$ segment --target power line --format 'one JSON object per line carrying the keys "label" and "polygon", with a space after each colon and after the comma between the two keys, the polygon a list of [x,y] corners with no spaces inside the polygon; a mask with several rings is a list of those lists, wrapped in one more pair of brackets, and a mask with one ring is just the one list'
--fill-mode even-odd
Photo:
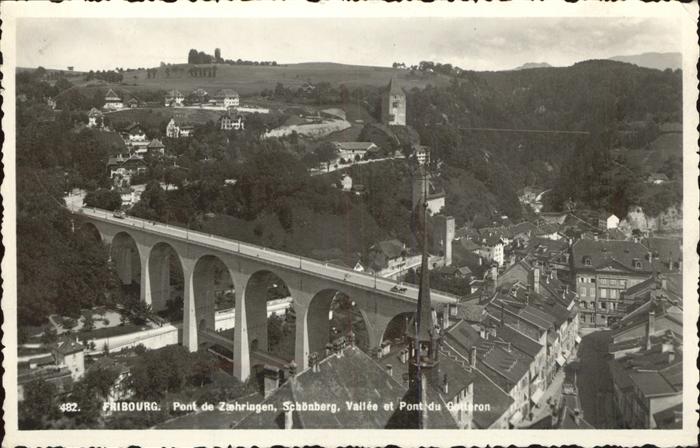
{"label": "power line", "polygon": [[501,132],[524,133],[534,133],[557,134],[567,134],[586,135],[590,135],[590,131],[581,131],[559,130],[524,129],[498,128],[476,127],[471,127],[465,128],[461,127],[457,129],[465,131],[482,131]]}

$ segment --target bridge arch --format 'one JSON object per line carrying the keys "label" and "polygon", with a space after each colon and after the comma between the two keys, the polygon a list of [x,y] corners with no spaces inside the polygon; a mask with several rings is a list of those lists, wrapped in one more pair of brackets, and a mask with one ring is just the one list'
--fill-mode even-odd
{"label": "bridge arch", "polygon": [[235,287],[232,275],[227,266],[222,259],[215,255],[204,255],[196,261],[194,267],[192,281],[195,305],[195,320],[197,331],[207,331],[214,332],[216,328],[215,323],[215,319],[217,308],[217,302],[220,302],[222,297],[233,294]]}
{"label": "bridge arch", "polygon": [[403,339],[411,318],[416,313],[412,312],[401,312],[403,313],[396,314],[388,323],[384,329],[382,335],[380,342],[388,341],[392,342],[397,339]]}
{"label": "bridge arch", "polygon": [[92,222],[82,221],[79,225],[79,231],[81,236],[90,239],[100,242],[104,242],[103,236],[98,227]]}
{"label": "bridge arch", "polygon": [[135,240],[129,233],[123,231],[115,234],[110,245],[110,258],[116,269],[118,275],[123,285],[131,286],[135,281],[140,284],[141,260],[138,247]]}
{"label": "bridge arch", "polygon": [[342,290],[334,288],[327,288],[315,293],[309,305],[306,318],[306,326],[308,330],[309,350],[310,354],[315,352],[323,358],[326,345],[339,337],[348,336],[351,330],[354,334],[355,344],[364,351],[369,351],[371,344],[367,315],[350,295]]}
{"label": "bridge arch", "polygon": [[281,360],[288,362],[294,359],[295,341],[296,336],[295,327],[296,317],[292,308],[293,300],[285,279],[271,270],[264,269],[256,272],[248,279],[245,291],[245,315],[250,361],[250,366],[256,365],[256,357],[261,356],[260,352],[264,352]]}
{"label": "bridge arch", "polygon": [[178,321],[183,318],[184,290],[184,278],[182,262],[179,255],[173,246],[165,242],[159,242],[151,247],[148,263],[148,273],[150,277],[151,298],[152,310],[171,320]]}

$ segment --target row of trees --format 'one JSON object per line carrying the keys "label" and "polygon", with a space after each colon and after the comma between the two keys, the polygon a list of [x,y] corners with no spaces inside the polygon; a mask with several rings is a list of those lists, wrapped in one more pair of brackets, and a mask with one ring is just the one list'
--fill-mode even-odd
{"label": "row of trees", "polygon": [[206,53],[202,51],[198,51],[194,49],[189,50],[188,57],[188,64],[201,64],[222,63],[221,52],[219,48],[216,48],[213,56]]}
{"label": "row of trees", "polygon": [[[207,77],[216,78],[217,66],[213,66],[205,67],[191,67],[188,71],[189,76],[194,77]],[[166,76],[170,77],[169,76],[169,72],[166,68]]]}
{"label": "row of trees", "polygon": [[123,81],[123,75],[122,71],[106,70],[102,70],[96,71],[90,70],[85,76],[85,80],[88,81],[95,79],[101,80],[112,83],[118,83]]}
{"label": "row of trees", "polygon": [[188,53],[188,64],[211,64],[213,63],[217,64],[240,65],[254,65],[273,66],[277,66],[277,61],[254,61],[239,59],[235,60],[231,59],[223,59],[221,55],[221,49],[216,48],[213,56],[203,51],[199,51],[195,49],[190,49]]}

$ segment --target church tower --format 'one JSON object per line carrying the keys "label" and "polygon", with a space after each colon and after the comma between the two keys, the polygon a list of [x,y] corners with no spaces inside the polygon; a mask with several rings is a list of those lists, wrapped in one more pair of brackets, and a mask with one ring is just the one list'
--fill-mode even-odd
{"label": "church tower", "polygon": [[398,85],[392,77],[385,91],[382,95],[381,110],[383,124],[405,126],[406,124],[406,96],[402,89]]}

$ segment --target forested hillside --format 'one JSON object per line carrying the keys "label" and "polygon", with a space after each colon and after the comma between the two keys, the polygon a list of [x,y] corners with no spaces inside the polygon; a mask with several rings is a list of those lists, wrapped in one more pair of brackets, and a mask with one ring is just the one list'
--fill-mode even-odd
{"label": "forested hillside", "polygon": [[[449,167],[443,171],[448,187],[456,183],[465,185],[452,189],[458,194],[463,187],[471,184],[470,193],[483,187],[496,198],[502,209],[510,216],[519,216],[516,189],[533,184],[554,190],[551,206],[558,208],[569,197],[583,205],[625,213],[628,204],[645,199],[640,196],[641,181],[647,173],[647,167],[631,165],[624,156],[624,150],[637,149],[652,150],[651,144],[660,134],[661,124],[682,121],[681,71],[658,71],[612,61],[588,61],[564,68],[549,68],[487,73],[464,72],[447,86],[411,90],[408,99],[409,124],[417,130],[423,143],[433,147],[433,160],[442,160]],[[463,199],[448,196],[450,212],[468,220],[487,206],[483,203],[469,204],[470,199],[465,191]],[[661,198],[652,195],[656,208],[670,204],[678,198],[663,192]],[[504,130],[584,131],[589,134],[510,132]],[[473,128],[497,128],[505,131],[487,131]],[[613,155],[614,149],[622,149],[623,157]]]}

